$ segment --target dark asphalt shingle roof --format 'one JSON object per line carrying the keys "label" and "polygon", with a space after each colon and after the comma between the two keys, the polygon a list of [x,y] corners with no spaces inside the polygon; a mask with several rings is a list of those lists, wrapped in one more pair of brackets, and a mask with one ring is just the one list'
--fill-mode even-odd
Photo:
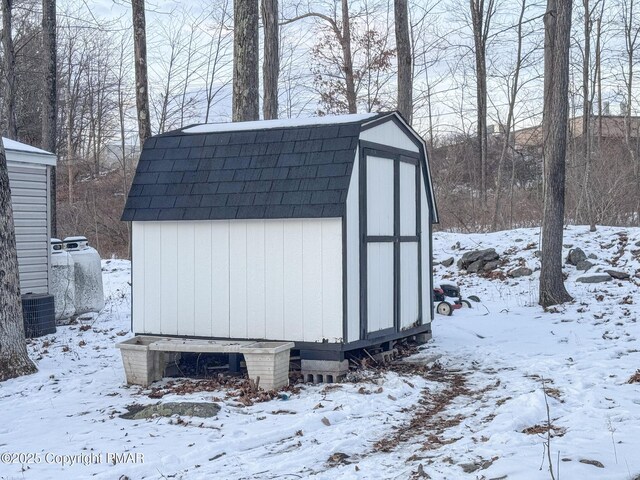
{"label": "dark asphalt shingle roof", "polygon": [[310,125],[240,131],[226,131],[210,133],[186,133],[181,130],[149,138],[145,143],[122,217],[124,221],[233,219],[270,218],[336,217],[344,214],[347,193],[362,124],[376,118],[369,117],[349,123]]}

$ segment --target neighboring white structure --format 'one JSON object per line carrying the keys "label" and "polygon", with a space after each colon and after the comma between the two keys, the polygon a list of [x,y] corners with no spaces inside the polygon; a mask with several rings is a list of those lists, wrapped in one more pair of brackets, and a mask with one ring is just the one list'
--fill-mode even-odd
{"label": "neighboring white structure", "polygon": [[236,339],[294,340],[303,357],[342,360],[346,351],[418,334],[430,334],[432,317],[431,224],[438,221],[424,143],[396,112],[387,113],[270,121],[201,125],[151,138],[145,144],[122,219],[132,221],[133,287],[132,330],[137,334]]}
{"label": "neighboring white structure", "polygon": [[50,254],[50,170],[56,163],[56,156],[49,152],[9,139],[3,138],[6,155],[15,226],[21,294],[34,293],[44,294],[49,293],[51,277]]}

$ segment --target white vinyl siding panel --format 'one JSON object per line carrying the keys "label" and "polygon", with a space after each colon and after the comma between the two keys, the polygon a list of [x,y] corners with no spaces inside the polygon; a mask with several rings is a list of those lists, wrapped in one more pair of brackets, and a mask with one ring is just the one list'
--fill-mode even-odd
{"label": "white vinyl siding panel", "polygon": [[393,243],[369,243],[367,249],[367,332],[375,332],[393,327],[394,323],[394,264]]}
{"label": "white vinyl siding panel", "polygon": [[402,149],[408,150],[414,152],[419,152],[419,149],[407,135],[390,119],[388,121],[364,131],[360,135],[360,139],[371,142]]}
{"label": "white vinyl siding panel", "polygon": [[[342,339],[342,243],[341,218],[328,219],[149,222],[133,222],[134,282],[133,286],[134,308],[134,329],[135,333],[192,335],[197,336],[320,342],[324,339],[334,342]],[[155,308],[154,313],[161,321],[150,321],[149,314]]]}
{"label": "white vinyl siding panel", "polygon": [[418,243],[414,242],[405,242],[400,244],[400,260],[401,264],[400,271],[400,286],[401,290],[400,309],[400,326],[401,330],[414,326],[419,317],[419,311],[418,272],[421,267],[418,263]]}
{"label": "white vinyl siding panel", "polygon": [[7,161],[8,172],[15,227],[20,286],[22,293],[48,293],[49,273],[49,242],[48,171],[46,165]]}
{"label": "white vinyl siding panel", "polygon": [[366,174],[367,180],[367,235],[371,236],[394,235],[394,160],[372,156],[367,156],[366,160],[367,164]]}
{"label": "white vinyl siding panel", "polygon": [[416,171],[417,167],[409,163],[399,162],[399,169],[400,221],[400,235],[405,236],[416,236],[416,214],[417,210],[416,201]]}
{"label": "white vinyl siding panel", "polygon": [[346,230],[347,280],[347,341],[352,342],[360,339],[360,229],[359,180],[360,176],[359,155],[357,152],[350,182],[346,204],[347,226]]}
{"label": "white vinyl siding panel", "polygon": [[423,317],[422,324],[430,323],[432,319],[431,304],[431,297],[433,285],[433,281],[431,267],[430,244],[431,240],[430,233],[429,204],[427,200],[425,185],[422,179],[423,177],[421,173],[421,186],[420,190],[421,212],[421,251],[422,285],[422,307]]}

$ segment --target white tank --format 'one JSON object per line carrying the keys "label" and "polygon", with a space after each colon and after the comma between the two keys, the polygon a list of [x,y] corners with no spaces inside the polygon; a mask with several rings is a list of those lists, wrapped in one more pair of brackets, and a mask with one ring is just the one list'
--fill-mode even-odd
{"label": "white tank", "polygon": [[68,237],[63,240],[65,249],[72,257],[74,262],[75,282],[75,313],[78,315],[90,312],[100,312],[104,307],[104,297],[102,276],[101,261],[99,254],[95,249],[89,246],[86,237],[82,236]]}
{"label": "white tank", "polygon": [[52,238],[50,242],[51,244],[51,293],[54,297],[55,313],[55,318],[56,322],[63,323],[74,315],[75,311],[75,280],[74,261],[71,255],[64,250],[62,241],[58,239]]}

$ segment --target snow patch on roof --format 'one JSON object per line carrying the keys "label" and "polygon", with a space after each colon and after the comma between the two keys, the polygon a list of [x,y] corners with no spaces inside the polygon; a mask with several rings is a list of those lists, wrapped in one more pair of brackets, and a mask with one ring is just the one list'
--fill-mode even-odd
{"label": "snow patch on roof", "polygon": [[30,145],[6,138],[2,138],[5,150],[9,150],[28,153],[35,153],[45,155],[54,155],[53,153],[34,147]]}
{"label": "snow patch on roof", "polygon": [[198,133],[207,133],[230,132],[250,130],[257,130],[306,126],[351,123],[361,122],[379,116],[379,113],[367,113],[363,114],[332,115],[317,117],[303,117],[287,119],[266,120],[241,122],[213,123],[199,125],[183,129],[183,133],[197,134]]}

